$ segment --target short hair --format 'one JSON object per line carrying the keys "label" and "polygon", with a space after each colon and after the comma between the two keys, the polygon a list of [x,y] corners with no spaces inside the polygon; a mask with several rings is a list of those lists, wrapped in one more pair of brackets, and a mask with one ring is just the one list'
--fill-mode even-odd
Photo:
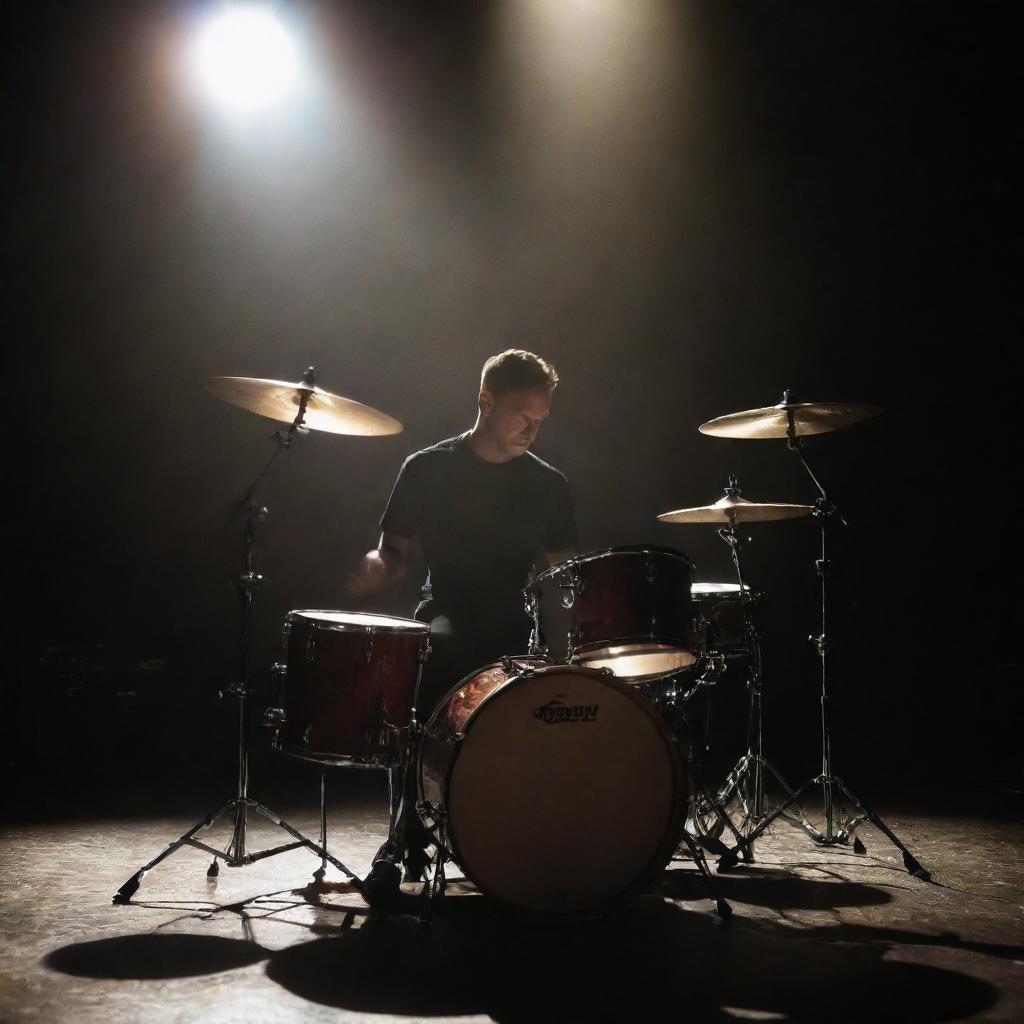
{"label": "short hair", "polygon": [[486,390],[496,397],[510,391],[524,389],[554,389],[560,380],[554,367],[544,359],[528,351],[516,349],[509,349],[487,359],[483,367],[481,377],[481,390]]}

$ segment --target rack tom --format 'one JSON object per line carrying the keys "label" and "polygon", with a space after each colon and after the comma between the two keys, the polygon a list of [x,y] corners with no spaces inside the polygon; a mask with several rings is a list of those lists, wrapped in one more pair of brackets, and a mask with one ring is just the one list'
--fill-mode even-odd
{"label": "rack tom", "polygon": [[569,613],[568,652],[570,661],[595,669],[605,668],[626,681],[641,682],[663,677],[686,668],[697,661],[694,637],[695,609],[690,591],[695,570],[688,556],[674,549],[649,545],[617,547],[570,558],[541,573],[528,591],[540,615],[540,595],[546,590],[560,591],[562,605]]}

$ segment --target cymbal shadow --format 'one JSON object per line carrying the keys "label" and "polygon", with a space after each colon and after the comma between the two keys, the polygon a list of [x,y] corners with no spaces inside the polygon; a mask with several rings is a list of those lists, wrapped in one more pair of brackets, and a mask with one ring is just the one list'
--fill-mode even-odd
{"label": "cymbal shadow", "polygon": [[[715,875],[714,884],[719,894],[731,902],[780,909],[825,909],[882,905],[893,901],[892,894],[878,887],[851,881],[829,881],[798,876],[786,871],[759,869],[745,874]],[[697,900],[708,897],[708,889],[695,870],[671,869],[666,872],[657,892],[674,899]]]}
{"label": "cymbal shadow", "polygon": [[156,980],[191,977],[221,972],[251,965],[267,957],[269,952],[253,942],[216,936],[175,933],[159,933],[122,936],[71,944],[52,951],[43,959],[46,966],[65,974],[82,977],[127,980]]}

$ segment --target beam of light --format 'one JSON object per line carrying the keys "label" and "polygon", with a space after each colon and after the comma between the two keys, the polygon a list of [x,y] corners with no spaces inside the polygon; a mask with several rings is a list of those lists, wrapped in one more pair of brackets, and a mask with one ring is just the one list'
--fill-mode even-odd
{"label": "beam of light", "polygon": [[274,107],[295,90],[299,71],[299,56],[294,40],[269,7],[258,5],[228,5],[218,9],[200,26],[191,54],[193,70],[203,91],[219,105],[232,111],[251,112]]}

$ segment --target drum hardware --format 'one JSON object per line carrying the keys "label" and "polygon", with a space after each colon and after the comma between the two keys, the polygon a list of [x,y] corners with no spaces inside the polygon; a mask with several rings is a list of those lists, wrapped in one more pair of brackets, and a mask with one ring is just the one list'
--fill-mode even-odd
{"label": "drum hardware", "polygon": [[[730,830],[747,838],[734,849],[741,850],[745,859],[751,859],[751,826],[765,818],[765,774],[770,773],[789,795],[793,791],[764,755],[762,656],[760,636],[750,611],[755,597],[745,580],[742,563],[743,539],[736,529],[739,523],[775,521],[812,515],[813,506],[754,502],[743,498],[737,478],[731,474],[723,491],[724,497],[712,505],[679,510],[658,515],[659,522],[704,523],[726,522],[716,533],[729,549],[737,580],[736,596],[741,616],[741,631],[748,657],[747,689],[750,694],[747,730],[747,749],[732,768],[712,799],[699,793],[694,799],[691,818],[695,833],[717,839],[724,819],[734,825],[726,810],[733,800],[738,800],[742,816],[739,826]],[[724,670],[727,650],[716,650],[719,640],[704,629],[704,657],[710,660],[705,672],[713,675],[713,685]],[[723,853],[718,865],[724,868],[736,862],[735,851]],[[707,825],[712,810],[718,810],[717,820]]]}
{"label": "drum hardware", "polygon": [[[703,849],[720,857],[733,857],[729,847],[720,841],[720,836],[728,829],[745,862],[753,861],[752,851],[744,837],[729,817],[727,809],[728,794],[712,793],[705,780],[703,763],[694,752],[693,744],[688,742],[686,762],[691,775],[693,790],[684,827],[686,843],[690,839]],[[642,687],[654,704],[661,709],[677,738],[688,736],[690,731],[685,712],[687,704],[702,690],[716,686],[727,668],[726,655],[713,651],[702,656],[703,668],[701,674],[684,693],[678,675],[652,693],[653,687]],[[706,738],[711,731],[706,724],[704,733]]]}
{"label": "drum hardware", "polygon": [[[839,777],[834,775],[829,724],[829,659],[831,640],[827,632],[830,564],[828,552],[828,532],[830,521],[835,516],[845,527],[848,522],[828,494],[805,454],[805,436],[846,427],[881,412],[879,407],[833,403],[796,403],[790,390],[786,390],[778,406],[718,418],[702,425],[701,432],[720,436],[750,438],[786,438],[786,449],[796,454],[818,493],[812,514],[820,526],[820,556],[814,563],[820,591],[821,630],[808,638],[818,657],[820,668],[820,713],[822,744],[821,772],[793,791],[746,836],[751,843],[778,817],[782,816],[803,828],[817,844],[828,846],[847,843],[853,836],[855,851],[865,853],[863,845],[853,833],[862,822],[868,821],[881,831],[901,852],[905,868],[916,877],[929,882],[930,875],[877,813],[859,800]],[[801,797],[814,786],[821,786],[824,806],[824,832],[810,823],[800,804]],[[836,814],[835,799],[837,793],[854,805],[856,813],[848,816],[843,808]],[[800,810],[797,818],[788,810],[794,805]]]}
{"label": "drum hardware", "polygon": [[549,652],[541,621],[538,593],[532,587],[532,578],[531,585],[523,589],[526,615],[531,619],[531,630],[528,642],[528,650],[532,656],[547,657]]}
{"label": "drum hardware", "polygon": [[[221,859],[230,867],[239,867],[298,848],[306,848],[321,859],[321,873],[328,862],[358,884],[355,874],[326,850],[325,779],[321,778],[321,844],[313,842],[270,809],[248,795],[249,781],[248,748],[250,717],[247,699],[252,696],[251,667],[253,604],[264,577],[255,570],[255,540],[257,525],[267,519],[268,509],[255,500],[258,487],[282,452],[290,450],[296,437],[313,429],[344,434],[370,435],[394,433],[402,429],[400,422],[371,408],[316,387],[314,367],[309,366],[297,384],[251,378],[214,377],[207,380],[207,389],[220,399],[288,424],[287,432],[274,432],[274,451],[234,509],[232,519],[243,519],[243,571],[236,581],[242,605],[239,676],[219,694],[238,698],[238,769],[236,794],[193,826],[156,857],[133,874],[114,894],[114,904],[128,904],[148,872],[186,845],[213,855],[206,875],[216,877]],[[290,834],[293,842],[254,853],[248,852],[246,845],[247,820],[250,810]],[[224,850],[217,850],[194,837],[231,813],[235,814],[231,836]]]}
{"label": "drum hardware", "polygon": [[426,895],[420,917],[421,923],[428,923],[438,900],[444,895],[447,887],[447,880],[444,866],[448,860],[447,816],[443,806],[429,801],[419,801],[417,805],[417,810],[425,826],[436,838],[435,854],[432,860],[432,870],[429,884],[425,890]]}

